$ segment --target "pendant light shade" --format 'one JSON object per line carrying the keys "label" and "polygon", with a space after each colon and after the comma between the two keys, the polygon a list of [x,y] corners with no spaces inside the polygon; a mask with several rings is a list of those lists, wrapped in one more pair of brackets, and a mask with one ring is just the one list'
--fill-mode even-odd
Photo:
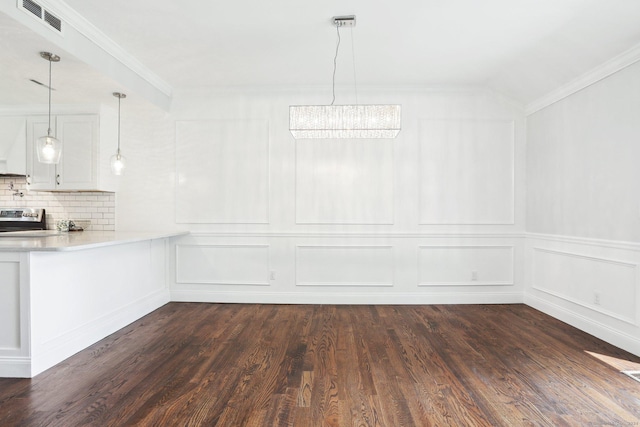
{"label": "pendant light shade", "polygon": [[60,62],[60,57],[54,54],[47,52],[40,52],[41,57],[45,59],[49,62],[49,80],[48,91],[49,95],[48,100],[48,128],[47,135],[38,138],[36,142],[36,150],[38,161],[47,164],[58,164],[60,160],[62,151],[62,143],[56,137],[52,135],[51,124],[51,104],[52,80],[51,76],[52,62]]}
{"label": "pendant light shade", "polygon": [[113,92],[113,96],[118,98],[118,124],[117,149],[116,153],[110,159],[110,164],[111,170],[114,175],[122,175],[124,171],[126,164],[125,157],[121,154],[120,143],[120,133],[121,99],[126,98],[126,94],[117,92]]}
{"label": "pendant light shade", "polygon": [[[329,139],[380,138],[395,138],[401,130],[401,105],[357,105],[357,85],[356,89],[356,105],[334,105],[335,99],[335,81],[338,53],[340,45],[340,27],[354,27],[356,22],[355,15],[334,17],[333,22],[337,32],[337,42],[334,60],[332,87],[333,99],[330,105],[290,105],[290,131],[295,139],[310,139],[314,138]],[[354,56],[354,83],[355,81],[355,54]]]}
{"label": "pendant light shade", "polygon": [[38,161],[42,163],[49,164],[58,164],[60,160],[61,156],[62,149],[62,145],[60,141],[54,137],[50,135],[50,129],[49,134],[38,138],[36,144],[36,149]]}

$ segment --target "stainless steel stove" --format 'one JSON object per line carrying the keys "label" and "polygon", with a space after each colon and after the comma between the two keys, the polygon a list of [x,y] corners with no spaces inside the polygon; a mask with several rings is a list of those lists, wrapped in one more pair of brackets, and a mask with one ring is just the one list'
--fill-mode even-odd
{"label": "stainless steel stove", "polygon": [[46,230],[46,220],[45,209],[39,208],[0,208],[0,232],[35,230]]}

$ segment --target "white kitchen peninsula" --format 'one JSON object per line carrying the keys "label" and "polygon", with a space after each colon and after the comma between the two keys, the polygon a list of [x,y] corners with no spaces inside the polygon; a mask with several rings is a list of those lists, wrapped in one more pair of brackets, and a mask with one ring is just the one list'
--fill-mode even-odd
{"label": "white kitchen peninsula", "polygon": [[61,233],[50,231],[0,233],[0,377],[32,377],[170,301],[167,282],[169,247],[171,239],[187,233],[179,232],[79,232]]}

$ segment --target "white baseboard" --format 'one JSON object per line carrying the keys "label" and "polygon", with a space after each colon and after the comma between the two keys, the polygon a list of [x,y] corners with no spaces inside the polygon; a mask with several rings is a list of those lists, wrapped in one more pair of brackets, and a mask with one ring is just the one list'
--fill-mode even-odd
{"label": "white baseboard", "polygon": [[529,306],[590,334],[611,344],[634,354],[640,357],[640,338],[622,332],[602,323],[598,322],[539,297],[525,292],[524,299],[524,303]]}
{"label": "white baseboard", "polygon": [[177,290],[171,290],[171,301],[176,302],[240,303],[287,304],[351,304],[355,305],[372,304],[414,305],[423,304],[514,304],[523,302],[522,292],[492,292],[474,293],[470,292],[464,293],[460,292],[450,293],[427,293],[423,292],[409,293],[392,293],[388,292],[368,293],[359,292],[355,293],[342,293],[280,292],[237,292]]}
{"label": "white baseboard", "polygon": [[29,358],[23,357],[0,357],[0,378],[31,378],[31,363]]}
{"label": "white baseboard", "polygon": [[32,377],[55,365],[60,362],[122,328],[146,315],[169,302],[169,293],[167,289],[163,289],[145,296],[127,305],[117,309],[108,314],[89,322],[46,343],[37,350],[37,356],[31,359],[30,374],[26,377]]}

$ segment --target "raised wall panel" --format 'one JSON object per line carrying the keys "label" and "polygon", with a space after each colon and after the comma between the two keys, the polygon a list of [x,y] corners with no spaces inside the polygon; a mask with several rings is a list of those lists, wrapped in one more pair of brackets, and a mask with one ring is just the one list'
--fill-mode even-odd
{"label": "raised wall panel", "polygon": [[177,283],[228,285],[256,285],[269,286],[269,245],[177,245],[176,250],[176,279]]}
{"label": "raised wall panel", "polygon": [[445,286],[514,285],[514,248],[510,246],[420,246],[418,253],[418,264],[419,286]]}
{"label": "raised wall panel", "polygon": [[583,255],[578,253],[565,252],[540,248],[533,248],[532,280],[534,289],[539,290],[579,305],[584,306],[632,324],[637,324],[636,310],[637,265],[633,263]]}
{"label": "raised wall panel", "polygon": [[394,286],[394,254],[392,246],[296,246],[296,286]]}
{"label": "raised wall panel", "polygon": [[0,261],[0,326],[0,355],[2,350],[17,350],[21,348],[21,343],[20,338],[21,334],[20,303],[20,263],[17,261]]}
{"label": "raised wall panel", "polygon": [[515,128],[513,120],[423,120],[420,124],[419,182],[420,192],[420,224],[514,224]]}
{"label": "raised wall panel", "polygon": [[373,140],[309,140],[296,140],[296,223],[301,224],[394,224],[393,204],[394,173],[393,169],[394,155],[394,141],[385,139]]}
{"label": "raised wall panel", "polygon": [[264,224],[269,222],[269,124],[267,120],[213,120],[209,121],[176,121],[176,169],[177,173],[176,194],[176,222],[181,223],[227,223]]}

